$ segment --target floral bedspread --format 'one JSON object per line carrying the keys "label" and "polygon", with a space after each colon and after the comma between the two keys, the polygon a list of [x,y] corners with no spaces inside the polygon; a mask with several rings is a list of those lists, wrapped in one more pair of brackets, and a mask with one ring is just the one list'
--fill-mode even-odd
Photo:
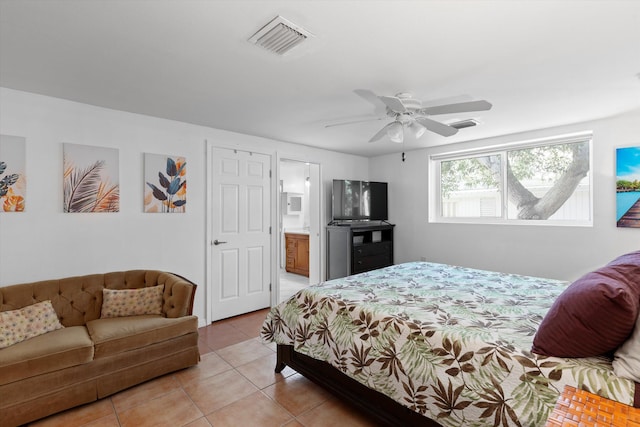
{"label": "floral bedspread", "polygon": [[582,388],[628,405],[633,405],[634,382],[614,376],[610,358],[564,359],[531,354],[530,350],[537,327],[555,299],[568,284],[560,281],[485,271],[433,263],[411,262],[326,282],[307,288],[271,310],[262,326],[261,335],[264,340],[293,345],[296,351],[327,362],[351,377],[445,426],[543,426],[565,385]]}

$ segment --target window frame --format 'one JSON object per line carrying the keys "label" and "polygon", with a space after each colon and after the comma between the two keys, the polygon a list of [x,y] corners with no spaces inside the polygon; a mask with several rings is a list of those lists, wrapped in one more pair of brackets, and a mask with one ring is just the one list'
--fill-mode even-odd
{"label": "window frame", "polygon": [[[433,154],[429,156],[429,204],[428,223],[492,224],[546,226],[593,227],[593,131],[586,131],[578,133],[521,141],[470,149]],[[508,152],[536,147],[574,143],[587,142],[589,149],[589,170],[588,174],[589,186],[589,220],[548,220],[508,219],[508,202],[506,177]],[[478,157],[489,155],[500,155],[501,178],[498,186],[502,217],[442,217],[441,176],[441,163],[446,161],[459,160]]]}

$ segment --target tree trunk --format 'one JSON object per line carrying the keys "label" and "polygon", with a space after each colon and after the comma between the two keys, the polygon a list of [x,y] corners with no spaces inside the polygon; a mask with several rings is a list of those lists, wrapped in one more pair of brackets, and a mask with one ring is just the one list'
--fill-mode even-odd
{"label": "tree trunk", "polygon": [[565,172],[545,195],[532,204],[526,204],[522,206],[518,213],[518,219],[539,219],[546,220],[556,212],[571,196],[581,181],[587,174],[589,170],[589,143],[582,143],[576,144],[572,147],[573,155],[573,160]]}
{"label": "tree trunk", "polygon": [[[507,192],[509,200],[519,208],[518,219],[537,220],[546,220],[556,212],[571,196],[581,181],[589,171],[589,143],[582,143],[572,146],[573,161],[567,169],[548,192],[540,198],[532,194],[514,175],[509,164],[507,162]],[[477,159],[484,165],[489,168],[499,182],[501,173],[499,162],[492,162],[489,156]]]}

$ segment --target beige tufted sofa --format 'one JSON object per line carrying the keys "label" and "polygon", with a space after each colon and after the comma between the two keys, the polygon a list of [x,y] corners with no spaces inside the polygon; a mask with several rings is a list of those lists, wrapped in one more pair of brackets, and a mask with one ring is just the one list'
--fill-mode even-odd
{"label": "beige tufted sofa", "polygon": [[[197,319],[192,313],[196,285],[177,275],[159,271],[136,270],[67,278],[0,287],[0,311],[14,310],[43,301],[50,300],[64,328],[0,349],[0,427],[17,426],[69,408],[99,399],[158,376],[193,365],[199,362]],[[164,285],[162,315],[147,315],[100,319],[103,288],[116,289],[129,289],[160,285]]]}

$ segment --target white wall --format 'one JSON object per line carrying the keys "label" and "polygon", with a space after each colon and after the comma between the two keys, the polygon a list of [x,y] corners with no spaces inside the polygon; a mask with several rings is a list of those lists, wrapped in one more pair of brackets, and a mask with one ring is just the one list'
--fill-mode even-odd
{"label": "white wall", "polygon": [[[572,280],[624,253],[640,249],[640,229],[616,228],[615,148],[640,145],[640,110],[622,116],[575,125],[447,146],[430,148],[408,152],[404,164],[398,154],[377,157],[370,160],[370,179],[389,181],[390,221],[396,223],[394,255],[396,263],[417,260],[423,257],[429,261],[566,280]],[[429,156],[438,153],[571,133],[585,130],[593,130],[593,180],[594,216],[593,227],[575,227],[503,225],[442,224],[428,223],[428,170]]]}
{"label": "white wall", "polygon": [[[408,152],[404,164],[398,154],[369,159],[173,121],[106,109],[8,89],[0,88],[0,133],[26,137],[27,179],[26,213],[0,213],[0,286],[37,280],[136,268],[162,269],[180,274],[199,284],[194,310],[203,322],[205,312],[206,228],[206,170],[205,141],[224,147],[243,149],[272,154],[274,166],[278,157],[320,163],[323,184],[321,224],[326,224],[330,218],[331,179],[372,179],[389,182],[390,218],[396,225],[395,262],[425,258],[429,260],[489,269],[570,280],[622,253],[640,248],[640,230],[615,227],[615,147],[640,145],[640,112],[605,120],[505,137]],[[594,227],[501,226],[446,224],[428,224],[427,219],[428,156],[433,153],[581,131],[594,130]],[[63,214],[62,209],[62,142],[119,148],[121,212],[112,214]],[[142,213],[143,152],[186,156],[188,164],[188,201],[186,214],[167,215]],[[322,231],[320,252],[324,254],[324,235]]]}
{"label": "white wall", "polygon": [[[0,87],[0,133],[26,137],[27,210],[22,213],[0,213],[0,286],[47,279],[140,268],[166,270],[185,276],[199,285],[194,311],[203,325],[205,311],[206,229],[206,141],[222,147],[243,149],[272,155],[274,165],[278,156],[321,163],[326,199],[331,179],[343,175],[344,169],[366,178],[368,171],[368,159],[199,126],[97,107]],[[62,146],[63,142],[115,148],[119,149],[120,169],[120,212],[99,214],[64,214],[62,208]],[[185,214],[143,214],[143,156],[145,152],[185,156],[187,161],[188,194]],[[324,225],[328,222],[325,208],[322,218]]]}
{"label": "white wall", "polygon": [[[283,192],[297,193],[303,196],[302,210],[300,214],[287,215],[284,205],[282,211],[282,224],[283,230],[290,229],[302,229],[304,226],[308,226],[308,219],[309,215],[308,208],[308,192],[305,188],[305,179],[308,174],[306,171],[309,167],[302,162],[280,161],[280,179],[283,184]],[[307,221],[305,225],[305,217]],[[286,202],[280,201],[284,204]]]}

